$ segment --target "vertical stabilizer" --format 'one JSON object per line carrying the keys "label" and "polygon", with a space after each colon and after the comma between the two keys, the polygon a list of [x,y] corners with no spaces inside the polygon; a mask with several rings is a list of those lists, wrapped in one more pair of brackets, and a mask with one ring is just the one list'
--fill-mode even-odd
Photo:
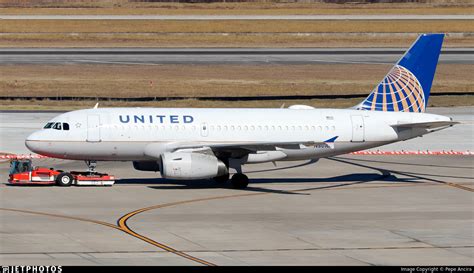
{"label": "vertical stabilizer", "polygon": [[359,109],[378,111],[411,112],[424,112],[427,104],[443,41],[444,34],[421,34],[410,48],[363,102],[355,107]]}

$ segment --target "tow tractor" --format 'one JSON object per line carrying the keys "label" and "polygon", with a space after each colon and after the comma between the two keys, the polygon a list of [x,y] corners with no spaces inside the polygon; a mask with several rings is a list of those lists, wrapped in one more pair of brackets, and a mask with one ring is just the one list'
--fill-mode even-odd
{"label": "tow tractor", "polygon": [[38,167],[33,167],[31,159],[17,159],[19,158],[10,160],[9,182],[10,184],[21,185],[51,185],[55,184],[59,186],[65,187],[73,185],[79,185],[112,186],[115,182],[115,177],[104,173],[95,172],[96,163],[93,161],[85,161],[89,168],[89,171],[81,172],[76,171],[66,172],[62,170],[56,170],[52,168]]}

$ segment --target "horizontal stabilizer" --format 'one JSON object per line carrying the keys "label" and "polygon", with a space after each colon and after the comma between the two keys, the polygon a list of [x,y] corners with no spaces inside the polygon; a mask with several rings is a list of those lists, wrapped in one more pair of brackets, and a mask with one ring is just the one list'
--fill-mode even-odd
{"label": "horizontal stabilizer", "polygon": [[459,122],[449,121],[432,121],[434,122],[429,122],[411,123],[399,124],[391,125],[392,127],[397,128],[421,128],[432,129],[449,126],[452,126],[456,124],[459,124]]}

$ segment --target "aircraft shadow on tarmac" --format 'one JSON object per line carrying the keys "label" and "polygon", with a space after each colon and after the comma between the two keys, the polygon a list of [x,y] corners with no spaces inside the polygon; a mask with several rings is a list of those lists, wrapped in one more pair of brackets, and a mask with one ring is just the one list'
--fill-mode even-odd
{"label": "aircraft shadow on tarmac", "polygon": [[[249,185],[244,191],[267,192],[289,194],[306,194],[297,192],[301,191],[323,189],[340,187],[377,181],[389,182],[420,183],[424,183],[413,178],[398,178],[392,174],[386,175],[371,173],[361,173],[357,174],[351,174],[325,178],[256,178],[250,179]],[[212,180],[169,180],[161,178],[144,179],[140,178],[133,178],[129,179],[122,179],[117,181],[116,184],[122,185],[126,184],[130,185],[137,184],[147,184],[149,188],[161,190],[172,189],[194,189],[217,188],[231,188],[230,183],[217,183]],[[258,185],[266,184],[267,183],[275,184],[278,183],[286,184],[291,183],[310,183],[314,186],[314,183],[330,183],[324,185],[292,191],[279,190],[256,187]]]}

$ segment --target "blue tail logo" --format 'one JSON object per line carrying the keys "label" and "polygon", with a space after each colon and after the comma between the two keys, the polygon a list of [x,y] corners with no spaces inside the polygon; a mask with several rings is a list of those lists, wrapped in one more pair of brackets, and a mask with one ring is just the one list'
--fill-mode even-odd
{"label": "blue tail logo", "polygon": [[444,34],[422,34],[407,52],[363,102],[356,107],[360,109],[376,111],[409,112],[424,112],[428,101],[432,84],[442,45]]}

